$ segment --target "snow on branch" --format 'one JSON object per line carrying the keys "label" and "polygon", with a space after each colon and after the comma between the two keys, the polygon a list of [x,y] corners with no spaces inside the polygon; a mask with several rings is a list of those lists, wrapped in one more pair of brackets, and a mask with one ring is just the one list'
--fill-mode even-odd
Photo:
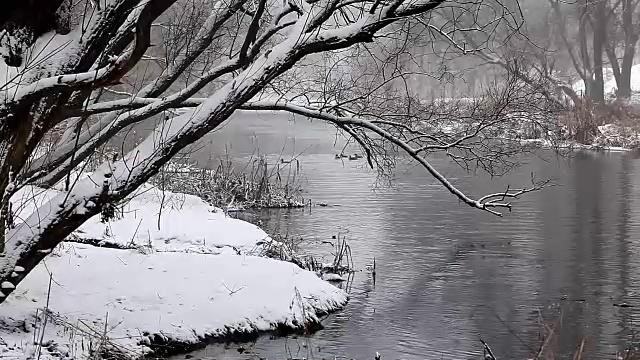
{"label": "snow on branch", "polygon": [[149,34],[142,29],[137,28],[134,44],[127,50],[119,56],[114,55],[109,57],[106,65],[95,70],[88,71],[83,73],[59,75],[37,80],[30,84],[17,89],[11,100],[5,101],[0,108],[0,116],[5,116],[13,109],[24,103],[27,103],[44,96],[48,96],[65,91],[74,91],[84,88],[91,88],[104,86],[118,79],[125,74],[145,52],[149,42],[148,38]]}
{"label": "snow on branch", "polygon": [[[85,108],[74,111],[72,114],[76,116],[85,116],[94,115],[102,113],[123,110],[132,110],[141,108],[145,106],[161,102],[161,99],[155,98],[131,97],[133,98],[130,98],[98,103],[86,106]],[[205,98],[190,98],[181,102],[173,101],[168,102],[168,108],[175,108],[196,107],[204,102]],[[72,141],[72,139],[68,139],[68,141]]]}
{"label": "snow on branch", "polygon": [[74,74],[60,75],[38,80],[31,84],[20,88],[13,97],[11,101],[1,104],[5,108],[10,108],[27,99],[41,96],[48,93],[52,93],[57,91],[74,90],[84,85],[97,86],[106,81],[112,73],[126,62],[131,54],[131,51],[120,56],[110,59],[109,64],[106,66],[96,70],[82,73]]}
{"label": "snow on branch", "polygon": [[[61,177],[93,153],[96,148],[102,145],[127,126],[132,125],[168,109],[196,105],[197,99],[189,101],[189,97],[194,94],[210,81],[239,68],[241,63],[236,59],[224,63],[212,69],[184,89],[170,96],[150,101],[146,98],[138,102],[132,99],[126,99],[122,101],[115,101],[107,105],[96,104],[95,111],[102,112],[110,106],[115,110],[119,107],[126,107],[136,109],[117,116],[111,121],[101,121],[93,125],[76,139],[72,139],[64,145],[59,146],[54,155],[47,160],[46,166],[52,168],[48,171],[44,171],[40,168],[35,168],[29,170],[30,181],[38,180],[51,185],[58,181]],[[71,160],[71,153],[76,155]],[[87,115],[92,112],[88,110]]]}
{"label": "snow on branch", "polygon": [[486,195],[480,198],[477,202],[484,204],[486,210],[497,215],[500,214],[489,209],[493,207],[500,208],[507,208],[511,210],[512,205],[509,199],[517,198],[522,195],[548,187],[553,185],[552,180],[537,181],[533,173],[531,175],[531,186],[527,188],[512,189],[508,185],[505,191]]}
{"label": "snow on branch", "polygon": [[[303,10],[290,3],[285,5],[275,17],[271,25],[257,37],[248,51],[250,55],[246,58],[238,57],[228,60],[215,68],[208,71],[182,91],[153,102],[148,102],[144,107],[137,107],[141,103],[132,100],[130,107],[138,109],[121,115],[110,113],[74,139],[58,147],[53,155],[35,162],[26,174],[29,179],[36,180],[46,174],[48,179],[43,180],[48,183],[56,181],[60,175],[79,163],[94,150],[123,128],[170,108],[177,107],[207,84],[221,76],[241,68],[256,67],[255,61],[267,41],[279,31],[296,26],[308,30],[308,24],[299,20],[312,15],[313,11],[308,11],[302,16]],[[296,47],[298,56],[335,49],[343,48],[364,40],[396,19],[392,10],[403,2],[396,1],[385,7],[382,7],[373,14],[366,14],[362,19],[351,24],[334,30],[329,29],[305,36],[298,36]],[[156,97],[162,91],[168,87],[194,58],[188,54],[178,56],[181,61],[175,66],[168,69],[157,79],[146,86],[137,97],[144,98]],[[199,32],[211,35],[220,25],[218,19],[225,20],[230,13],[225,13],[219,16],[212,14]],[[87,111],[86,115],[108,111],[108,106],[113,106],[114,111],[126,106],[124,101],[105,105],[98,105]],[[425,11],[439,5],[442,1],[428,1],[423,3]],[[298,14],[298,20],[279,22],[292,12]],[[199,54],[204,48],[198,44],[193,54]],[[233,3],[230,9],[234,6],[240,7],[244,2],[240,0]],[[264,57],[268,57],[272,49],[265,51]],[[76,163],[69,161],[72,153]],[[385,16],[390,19],[384,21]],[[290,33],[290,39],[294,36]],[[50,171],[58,168],[58,171]]]}
{"label": "snow on branch", "polygon": [[[32,181],[40,180],[50,183],[57,181],[60,175],[79,163],[101,145],[125,127],[136,123],[170,108],[189,107],[196,105],[197,99],[188,99],[204,87],[222,76],[249,65],[258,56],[263,45],[275,34],[284,29],[293,25],[297,21],[278,22],[287,15],[293,12],[300,14],[301,10],[293,4],[289,3],[275,16],[273,24],[254,40],[249,50],[249,56],[233,58],[225,61],[202,74],[184,89],[172,95],[154,100],[150,99],[158,96],[168,88],[185,70],[207,48],[222,26],[247,0],[238,0],[225,7],[216,7],[199,30],[195,44],[187,49],[183,49],[176,59],[159,77],[152,81],[131,98],[90,105],[82,109],[69,112],[70,116],[86,116],[109,112],[105,117],[73,139],[68,137],[66,142],[60,143],[55,152],[34,162],[24,176]],[[113,111],[139,109],[136,111],[123,114],[118,114]],[[72,153],[75,161],[69,161]]]}

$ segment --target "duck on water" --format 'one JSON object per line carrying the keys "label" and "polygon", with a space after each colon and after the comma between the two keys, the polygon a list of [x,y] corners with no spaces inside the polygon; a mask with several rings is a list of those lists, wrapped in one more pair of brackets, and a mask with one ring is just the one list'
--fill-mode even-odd
{"label": "duck on water", "polygon": [[340,154],[336,154],[335,156],[335,160],[336,159],[348,158],[350,160],[354,160],[361,159],[362,157],[361,155],[357,154],[350,155]]}

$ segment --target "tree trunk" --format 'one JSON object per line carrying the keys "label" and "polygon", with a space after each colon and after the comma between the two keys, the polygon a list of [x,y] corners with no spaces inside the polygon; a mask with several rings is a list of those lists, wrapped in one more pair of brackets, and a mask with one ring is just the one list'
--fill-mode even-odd
{"label": "tree trunk", "polygon": [[594,82],[591,97],[595,104],[599,105],[603,105],[605,96],[604,85],[603,62],[603,56],[606,39],[606,27],[607,21],[606,14],[607,8],[604,0],[599,0],[595,5],[595,9],[593,31],[593,50]]}
{"label": "tree trunk", "polygon": [[618,89],[617,97],[623,98],[627,99],[631,97],[632,92],[631,87],[631,73],[633,64],[633,60],[635,55],[635,44],[629,45],[627,44],[625,47],[625,52],[622,60],[620,81],[617,83]]}
{"label": "tree trunk", "polygon": [[637,3],[632,0],[625,0],[623,3],[623,30],[625,35],[624,42],[624,52],[622,60],[620,81],[617,82],[618,88],[618,97],[625,98],[630,98],[632,93],[631,88],[631,71],[635,54],[635,48],[638,41],[638,31],[633,23],[633,17]]}
{"label": "tree trunk", "polygon": [[591,98],[593,93],[593,81],[594,77],[593,70],[589,53],[589,47],[587,41],[587,14],[583,13],[580,20],[579,26],[579,30],[578,34],[580,47],[580,57],[582,65],[582,77],[585,87],[583,97],[587,98]]}
{"label": "tree trunk", "polygon": [[608,41],[605,45],[605,52],[607,56],[617,85],[620,90],[620,85],[622,81],[622,71],[619,64],[617,56],[615,52],[615,43],[609,42],[609,38]]}

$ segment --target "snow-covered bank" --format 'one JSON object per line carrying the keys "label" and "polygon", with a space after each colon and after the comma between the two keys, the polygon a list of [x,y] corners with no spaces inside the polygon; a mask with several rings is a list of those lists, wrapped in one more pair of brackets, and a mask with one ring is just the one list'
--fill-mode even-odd
{"label": "snow-covered bank", "polygon": [[564,140],[556,140],[552,141],[547,139],[520,139],[521,144],[535,145],[543,148],[575,150],[603,151],[610,152],[625,152],[632,151],[640,147],[640,135],[636,128],[619,126],[614,124],[606,124],[597,127],[598,134],[596,135],[592,144],[583,144],[576,141]]}
{"label": "snow-covered bank", "polygon": [[223,211],[208,204],[197,196],[161,191],[156,187],[144,186],[131,201],[120,208],[116,218],[107,223],[102,223],[99,217],[95,217],[80,227],[74,234],[81,240],[95,240],[108,244],[118,244],[124,246],[149,247],[159,251],[180,251],[216,254],[225,252],[248,253],[255,250],[256,244],[269,238],[267,234],[258,227],[246,222],[228,217]]}
{"label": "snow-covered bank", "polygon": [[[346,297],[342,291],[319,279],[314,273],[303,270],[290,263],[252,256],[169,253],[141,254],[134,251],[99,248],[82,244],[66,244],[58,253],[29,275],[17,292],[0,309],[5,324],[27,319],[27,325],[32,322],[37,308],[45,308],[50,271],[53,276],[49,308],[57,316],[62,317],[57,321],[50,321],[45,330],[44,341],[56,341],[60,355],[82,355],[82,343],[88,344],[91,338],[79,335],[74,339],[70,339],[74,324],[92,328],[98,334],[102,334],[108,315],[107,335],[116,346],[130,354],[141,354],[150,348],[141,345],[169,341],[196,343],[208,337],[224,337],[232,334],[274,330],[280,325],[293,328],[300,327],[306,322],[318,322],[317,314],[332,311],[344,304]],[[18,348],[2,356],[19,355],[34,348],[29,343],[33,335],[14,329],[14,333],[0,333],[7,346]],[[93,338],[93,342],[99,344],[99,339]]]}
{"label": "snow-covered bank", "polygon": [[573,141],[554,142],[544,139],[524,139],[519,141],[525,145],[533,145],[545,149],[550,149],[569,150],[580,151],[584,150],[588,151],[607,152],[627,152],[635,150],[629,148],[613,146],[609,146],[594,144],[588,145]]}
{"label": "snow-covered bank", "polygon": [[[106,246],[112,245],[120,247],[140,248],[145,247],[158,251],[179,251],[215,254],[227,251],[246,253],[254,249],[257,243],[269,238],[267,234],[258,227],[246,222],[228,217],[222,210],[209,205],[201,199],[195,196],[160,190],[154,186],[144,185],[128,203],[118,207],[114,218],[108,222],[102,222],[99,216],[93,217],[73,233],[72,241],[85,241]],[[12,197],[17,221],[29,214],[57,195],[58,191],[27,186]]]}
{"label": "snow-covered bank", "polygon": [[[152,351],[169,351],[167,344],[179,345],[183,350],[209,340],[222,339],[281,328],[298,329],[319,321],[318,315],[336,310],[346,303],[347,297],[343,291],[319,279],[315,273],[304,270],[293,264],[257,256],[261,242],[270,240],[262,230],[248,223],[225,217],[224,213],[193,196],[163,192],[148,186],[138,196],[120,210],[120,217],[105,225],[96,217],[74,234],[76,241],[90,240],[125,246],[131,249],[111,249],[76,243],[64,243],[30,274],[0,308],[0,354],[4,357],[26,358],[34,356],[38,348],[37,343],[42,343],[42,358],[60,357],[83,358],[96,351],[107,351],[127,357],[136,357]],[[51,196],[52,192],[28,187],[14,197],[20,218]],[[42,320],[48,297],[50,315],[45,325]],[[49,273],[52,277],[49,297]]]}

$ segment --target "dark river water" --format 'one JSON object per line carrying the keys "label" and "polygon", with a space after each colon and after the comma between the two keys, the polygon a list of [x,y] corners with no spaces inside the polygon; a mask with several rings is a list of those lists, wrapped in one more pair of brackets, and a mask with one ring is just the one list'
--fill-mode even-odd
{"label": "dark river water", "polygon": [[[220,359],[288,358],[327,359],[339,358],[372,359],[378,351],[384,359],[480,359],[483,353],[479,338],[489,343],[498,359],[528,359],[534,357],[541,344],[541,336],[552,330],[554,334],[547,346],[557,358],[570,358],[584,339],[587,359],[614,359],[615,353],[629,345],[640,325],[640,161],[635,154],[578,154],[569,160],[544,153],[522,159],[522,166],[502,178],[493,179],[481,174],[467,174],[442,159],[433,159],[434,164],[460,188],[476,197],[510,186],[528,185],[531,171],[539,178],[554,179],[558,185],[526,196],[515,203],[514,211],[501,218],[466,207],[435,183],[422,169],[401,167],[393,187],[375,187],[375,175],[363,168],[364,161],[338,161],[332,157],[343,146],[323,124],[272,116],[249,116],[235,120],[213,135],[197,155],[202,162],[211,153],[219,154],[232,138],[234,145],[226,149],[236,158],[243,159],[257,146],[262,154],[298,154],[305,177],[306,198],[340,206],[264,212],[253,215],[263,221],[265,229],[303,237],[302,250],[322,254],[331,250],[319,243],[339,233],[345,234],[352,249],[356,270],[362,270],[376,258],[377,274],[375,284],[369,271],[357,271],[349,285],[350,301],[344,310],[324,319],[324,329],[309,337],[259,338],[255,343],[243,345],[247,352],[240,354],[236,346],[214,345],[192,354],[195,358]],[[615,306],[623,302],[630,307]]]}

